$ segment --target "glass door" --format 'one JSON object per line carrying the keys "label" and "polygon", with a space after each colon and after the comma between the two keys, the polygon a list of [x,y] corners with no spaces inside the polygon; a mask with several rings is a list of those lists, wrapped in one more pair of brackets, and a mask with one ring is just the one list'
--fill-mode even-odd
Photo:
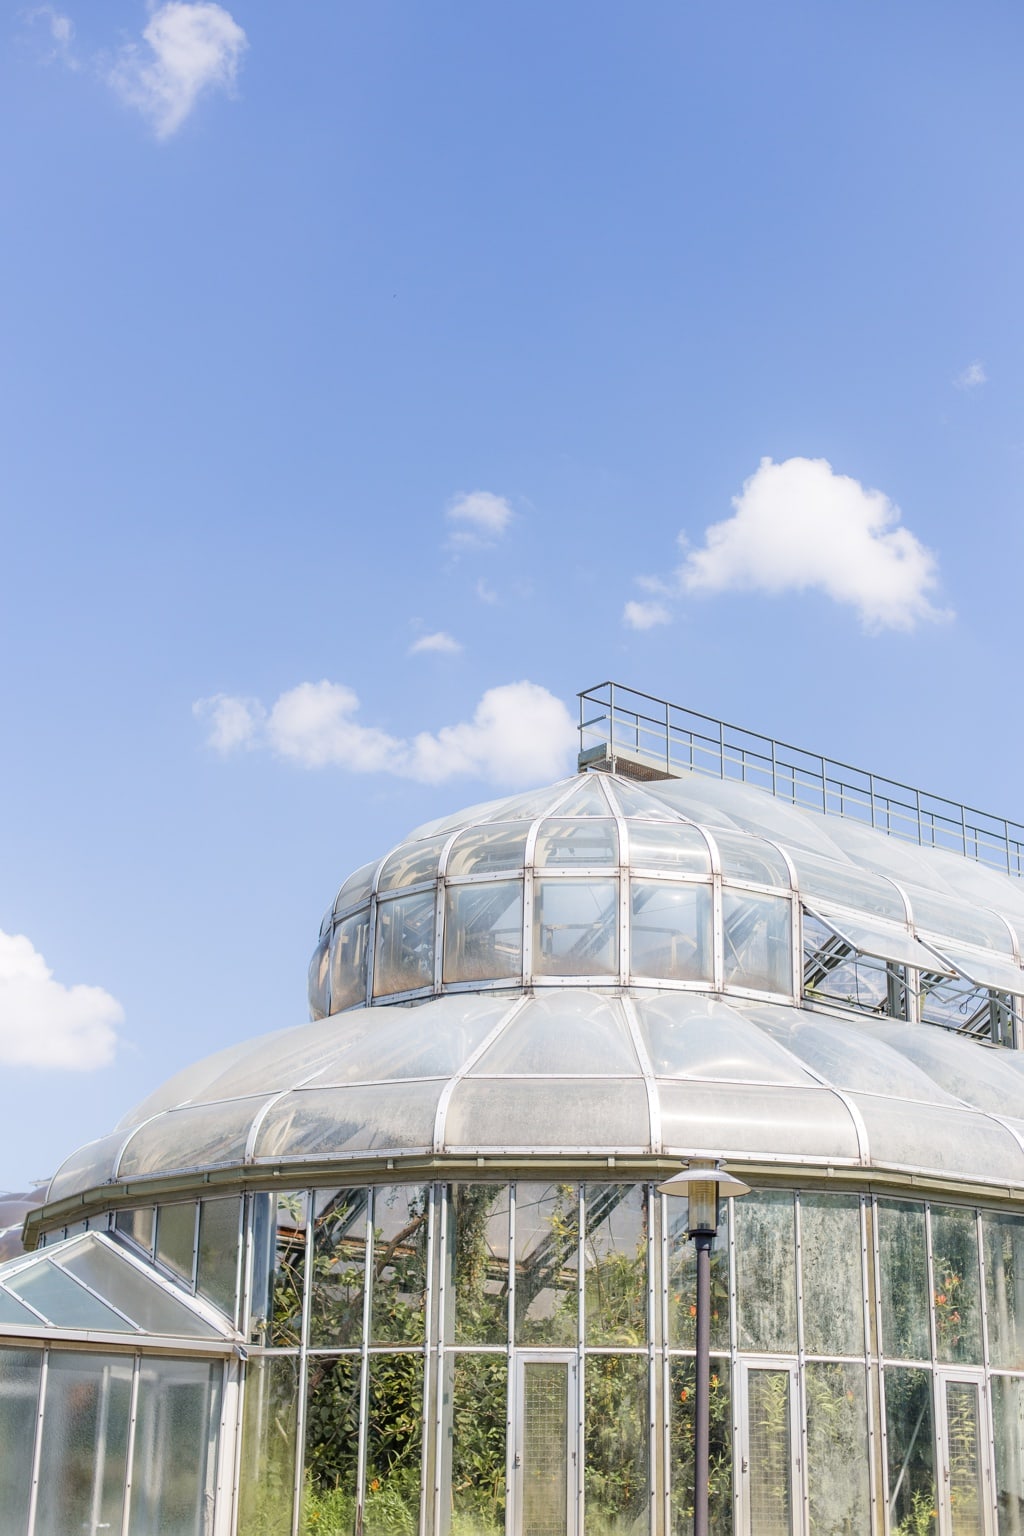
{"label": "glass door", "polygon": [[578,1391],[576,1355],[570,1352],[518,1352],[515,1359],[513,1424],[510,1451],[511,1529],[515,1536],[576,1536]]}
{"label": "glass door", "polygon": [[991,1536],[993,1525],[989,1440],[983,1377],[958,1372],[940,1371],[936,1374],[936,1414],[939,1461],[939,1536]]}
{"label": "glass door", "polygon": [[738,1448],[740,1525],[743,1536],[794,1536],[801,1524],[798,1512],[801,1506],[797,1366],[775,1360],[760,1362],[741,1361],[739,1376],[739,1399],[741,1442]]}

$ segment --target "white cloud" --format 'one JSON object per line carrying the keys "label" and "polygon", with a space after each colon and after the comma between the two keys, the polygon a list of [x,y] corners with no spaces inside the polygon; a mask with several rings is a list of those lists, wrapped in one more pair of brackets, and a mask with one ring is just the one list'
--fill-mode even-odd
{"label": "white cloud", "polygon": [[442,631],[422,636],[415,640],[409,648],[409,655],[424,653],[453,654],[461,653],[463,648],[460,642],[447,633]]}
{"label": "white cloud", "polygon": [[214,720],[208,742],[221,752],[256,744],[309,768],[342,767],[354,772],[388,773],[430,784],[461,776],[476,776],[506,787],[559,776],[570,767],[578,728],[564,703],[542,687],[524,680],[486,690],[469,721],[416,735],[411,741],[358,722],[359,699],[351,688],[325,680],[303,683],[281,695],[268,711],[250,701],[216,695],[217,707],[235,701],[247,711],[253,731],[226,748],[218,734],[218,713],[206,707],[211,701],[199,701],[194,711]]}
{"label": "white cloud", "polygon": [[969,390],[981,386],[987,382],[987,374],[983,364],[980,360],[976,360],[971,363],[958,375],[954,381],[958,388]]}
{"label": "white cloud", "polygon": [[671,622],[671,613],[664,603],[656,601],[639,602],[633,600],[626,602],[623,614],[623,621],[629,627],[638,630],[646,630],[656,626]]}
{"label": "white cloud", "polygon": [[449,541],[454,545],[483,545],[495,543],[505,532],[513,516],[513,511],[507,499],[487,491],[475,491],[459,497],[448,506],[445,513],[446,520],[455,525]]}
{"label": "white cloud", "polygon": [[116,999],[100,987],[79,984],[68,987],[56,981],[45,961],[27,937],[0,932],[0,1061],[8,1065],[86,1070],[106,1065],[112,1060],[116,1043],[116,1027],[124,1021],[123,1009]]}
{"label": "white cloud", "polygon": [[159,140],[168,138],[181,126],[203,93],[216,89],[233,92],[241,57],[247,45],[246,34],[226,9],[210,0],[168,0],[154,10],[142,34],[147,49],[131,43],[122,48],[107,78],[125,102],[138,110],[150,121]]}
{"label": "white cloud", "polygon": [[498,594],[483,578],[479,578],[475,585],[475,593],[479,601],[489,605],[495,605],[498,601]]}
{"label": "white cloud", "polygon": [[45,4],[34,7],[24,15],[29,22],[41,21],[45,23],[52,45],[49,60],[58,60],[71,69],[76,70],[80,67],[79,62],[74,53],[74,41],[75,31],[73,22],[69,16],[56,10],[52,5]]}
{"label": "white cloud", "polygon": [[733,517],[705,529],[704,546],[691,552],[676,574],[683,593],[718,593],[733,590],[754,590],[772,594],[817,589],[837,602],[854,606],[866,630],[911,629],[921,620],[937,620],[951,615],[932,606],[929,595],[937,585],[937,558],[909,530],[899,525],[900,509],[881,492],[864,488],[856,479],[835,473],[828,461],[796,457],[777,464],[767,457],[733,500]]}
{"label": "white cloud", "polygon": [[198,700],[193,705],[193,713],[200,718],[209,718],[212,722],[208,742],[219,753],[226,754],[241,747],[254,746],[257,731],[262,723],[265,713],[259,701],[221,694]]}

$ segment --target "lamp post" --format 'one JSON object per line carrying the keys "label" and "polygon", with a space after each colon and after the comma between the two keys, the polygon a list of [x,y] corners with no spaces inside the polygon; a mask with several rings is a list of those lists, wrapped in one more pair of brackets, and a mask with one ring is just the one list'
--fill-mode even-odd
{"label": "lamp post", "polygon": [[743,1196],[750,1192],[750,1187],[724,1170],[721,1160],[693,1159],[684,1170],[658,1185],[658,1190],[668,1196],[688,1198],[687,1228],[696,1250],[696,1369],[694,1455],[694,1513],[693,1536],[709,1536],[709,1452],[710,1324],[710,1256],[719,1224],[721,1199]]}

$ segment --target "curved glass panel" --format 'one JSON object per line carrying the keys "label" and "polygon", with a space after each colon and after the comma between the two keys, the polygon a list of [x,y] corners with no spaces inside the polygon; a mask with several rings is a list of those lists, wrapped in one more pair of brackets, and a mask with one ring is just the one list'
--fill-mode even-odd
{"label": "curved glass panel", "polygon": [[792,927],[792,904],[788,899],[754,892],[741,892],[724,889],[722,897],[725,984],[791,995],[793,991]]}
{"label": "curved glass panel", "polygon": [[780,888],[788,892],[792,889],[791,875],[784,858],[776,848],[755,836],[715,829],[712,835],[718,848],[721,870],[724,876]]}
{"label": "curved glass panel", "polygon": [[479,819],[483,821],[494,822],[517,820],[531,821],[545,814],[558,801],[565,796],[570,781],[563,781],[554,785],[497,803],[497,809],[491,814]]}
{"label": "curved glass panel", "polygon": [[990,951],[972,950],[936,939],[935,946],[942,959],[948,962],[962,975],[976,985],[1019,996],[1024,994],[1024,971],[1014,961]]}
{"label": "curved glass panel", "polygon": [[446,871],[448,877],[454,877],[522,869],[524,862],[525,848],[529,827],[520,823],[475,826],[459,835],[449,852]]}
{"label": "curved glass panel", "polygon": [[311,1017],[315,1020],[323,1019],[329,1011],[329,936],[325,935],[319,942],[310,961],[308,976],[308,996]]}
{"label": "curved glass panel", "polygon": [[470,1076],[556,1076],[597,1075],[634,1077],[639,1075],[639,1063],[619,1004],[559,989],[555,994],[538,996],[519,1011],[471,1070]]}
{"label": "curved glass panel", "polygon": [[936,937],[947,937],[960,942],[992,950],[1012,957],[1012,941],[1005,923],[995,914],[975,905],[957,901],[914,887],[908,889],[914,927]]}
{"label": "curved glass panel", "polygon": [[[254,1042],[247,1038],[207,1057],[175,1074],[119,1121],[116,1129],[123,1132],[156,1114],[190,1101],[234,1065],[244,1072],[254,1051]],[[269,1046],[270,1042],[290,1040],[294,1037],[295,1029],[281,1029],[260,1037],[260,1044]],[[310,1029],[316,1025],[297,1026],[301,1029]]]}
{"label": "curved glass panel", "polygon": [[[865,1021],[832,1023],[819,1016],[813,1019],[773,1006],[771,1012],[757,1010],[758,1025],[800,1060],[836,1087],[874,1093],[883,1084],[892,1099],[901,1098],[956,1107],[960,1101],[937,1086],[936,1082],[904,1055],[906,1039],[926,1026],[892,1025]],[[865,1045],[865,1033],[872,1043]]]}
{"label": "curved glass panel", "polygon": [[490,1079],[466,1077],[456,1086],[447,1112],[444,1139],[447,1150],[494,1148],[607,1149],[650,1149],[651,1137],[647,1097],[642,1080],[547,1079],[534,1077]]}
{"label": "curved glass panel", "polygon": [[797,850],[789,850],[797,871],[801,895],[878,915],[898,923],[905,923],[907,919],[905,904],[896,887],[887,879],[856,867]]}
{"label": "curved glass panel", "polygon": [[905,1168],[936,1170],[985,1183],[1024,1180],[1024,1153],[1009,1131],[978,1113],[859,1094],[850,1094],[867,1127],[872,1162]]}
{"label": "curved glass panel", "polygon": [[121,1129],[99,1140],[86,1144],[63,1163],[51,1181],[46,1199],[51,1202],[107,1182],[114,1177],[114,1162],[127,1134]]}
{"label": "curved glass panel", "polygon": [[445,1079],[391,1084],[385,1094],[377,1085],[299,1090],[279,1098],[267,1113],[256,1139],[254,1161],[277,1158],[338,1156],[362,1150],[418,1148],[429,1151],[432,1145],[435,1113]]}
{"label": "curved glass panel", "polygon": [[316,1087],[452,1075],[459,1071],[509,1008],[509,999],[468,994],[435,999],[412,1008],[374,1009],[366,1014],[357,1031],[348,1032],[318,1072],[306,1078],[306,1086]]}
{"label": "curved glass panel", "polygon": [[675,821],[664,823],[646,824],[642,822],[627,822],[630,868],[666,870],[678,873],[711,874],[710,850],[706,839],[697,827]]}
{"label": "curved glass panel", "polygon": [[366,864],[352,874],[345,882],[340,889],[334,905],[334,911],[337,915],[350,907],[358,905],[369,898],[371,892],[373,879],[379,860],[375,860]]}
{"label": "curved glass panel", "polygon": [[196,1106],[168,1112],[141,1128],[133,1135],[120,1159],[117,1176],[124,1178],[188,1168],[199,1168],[217,1164],[243,1162],[250,1125],[268,1099],[260,1097]]}
{"label": "curved glass panel", "polygon": [[382,867],[377,883],[378,894],[436,879],[440,856],[447,839],[446,835],[404,844],[389,856]]}
{"label": "curved glass panel", "polygon": [[723,1084],[658,1080],[657,1088],[661,1109],[662,1137],[666,1151],[717,1156],[758,1151],[770,1145],[775,1156],[796,1155],[816,1160],[831,1157],[851,1162],[858,1161],[859,1149],[853,1119],[839,1098],[825,1088],[777,1087],[767,1094],[763,1086],[734,1083]]}
{"label": "curved glass panel", "polygon": [[606,792],[610,793],[622,814],[627,817],[662,823],[679,821],[679,815],[643,789],[620,778],[615,778],[606,785]]}
{"label": "curved glass panel", "polygon": [[613,879],[538,879],[534,888],[534,942],[533,967],[535,974],[543,976],[588,976],[611,975],[618,973],[618,881]]}
{"label": "curved glass panel", "polygon": [[484,882],[450,887],[446,890],[443,971],[444,983],[482,980],[520,978],[522,974],[523,922],[523,881]]}
{"label": "curved glass panel", "polygon": [[699,995],[667,997],[656,1000],[638,997],[635,1002],[641,1034],[655,1074],[660,1077],[702,1078],[707,1080],[789,1084],[808,1086],[814,1081],[790,1052],[765,1034],[759,1025],[726,1004]]}
{"label": "curved glass panel", "polygon": [[665,881],[645,881],[632,878],[630,884],[631,925],[630,932],[630,975],[672,980],[713,981],[714,961],[711,887],[694,883],[676,884]]}
{"label": "curved glass panel", "polygon": [[335,1013],[366,1001],[367,976],[367,958],[369,927],[369,910],[364,909],[340,921],[335,928],[330,940],[330,1010]]}
{"label": "curved glass panel", "polygon": [[435,917],[435,892],[431,890],[412,896],[394,898],[378,902],[374,963],[373,996],[377,997],[430,986],[433,982]]}
{"label": "curved glass panel", "polygon": [[[934,956],[912,934],[906,925],[889,924],[881,920],[873,921],[838,910],[833,911],[823,903],[806,908],[810,913],[858,952],[898,963],[926,969],[934,965]],[[1024,971],[1020,978],[1024,984]]]}
{"label": "curved glass panel", "polygon": [[609,819],[585,818],[580,819],[565,817],[543,821],[537,836],[534,858],[534,867],[577,867],[616,864],[618,856],[618,844],[616,823]]}

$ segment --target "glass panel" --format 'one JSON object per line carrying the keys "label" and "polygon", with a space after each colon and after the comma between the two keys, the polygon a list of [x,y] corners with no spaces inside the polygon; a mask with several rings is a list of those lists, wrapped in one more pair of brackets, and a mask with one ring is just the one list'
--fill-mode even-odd
{"label": "glass panel", "polygon": [[152,1255],[155,1226],[155,1210],[152,1206],[130,1210],[120,1210],[114,1214],[114,1226],[117,1231],[126,1235],[147,1254]]}
{"label": "glass panel", "polygon": [[430,986],[433,980],[435,917],[435,896],[433,891],[378,903],[373,991],[375,997]]}
{"label": "glass panel", "polygon": [[937,1514],[932,1418],[931,1376],[923,1370],[887,1367],[884,1372],[889,1517],[893,1536],[934,1536]]}
{"label": "glass panel", "polygon": [[380,860],[374,860],[355,871],[344,883],[340,889],[334,905],[334,914],[339,914],[350,907],[355,906],[368,899],[372,888],[373,875]]}
{"label": "glass panel", "polygon": [[804,1346],[808,1354],[853,1355],[864,1353],[864,1331],[862,1249],[858,1196],[800,1195],[800,1211]]}
{"label": "glass panel", "polygon": [[733,1218],[736,1224],[738,1293],[737,1297],[739,1348],[759,1353],[796,1352],[796,1293],[794,1199],[789,1192],[756,1192],[734,1203]]}
{"label": "glass panel", "polygon": [[47,1194],[48,1201],[55,1201],[105,1182],[113,1176],[115,1159],[125,1138],[125,1131],[118,1130],[99,1140],[85,1145],[63,1162],[51,1182]]}
{"label": "glass panel", "polygon": [[943,936],[1012,956],[1012,943],[1006,924],[998,917],[978,904],[958,901],[911,886],[908,890],[914,927],[936,937]]}
{"label": "glass panel", "polygon": [[556,989],[532,998],[480,1057],[470,1071],[470,1076],[515,1076],[536,1074],[542,1076],[606,1075],[639,1077],[641,1068],[619,1003],[599,998],[591,992],[574,989]]}
{"label": "glass panel", "polygon": [[540,975],[612,975],[618,971],[617,913],[618,880],[540,880],[535,881],[534,971]]}
{"label": "glass panel", "polygon": [[1024,1529],[1024,1379],[996,1376],[991,1381],[995,1456],[996,1496],[1001,1536],[1020,1536]]}
{"label": "glass panel", "polygon": [[447,840],[447,833],[437,837],[405,844],[389,856],[383,865],[377,884],[378,894],[436,879],[440,854]]}
{"label": "glass panel", "polygon": [[370,1356],[365,1498],[363,1536],[414,1536],[419,1529],[423,1408],[423,1357],[406,1354]]}
{"label": "glass panel", "polygon": [[577,1344],[578,1290],[578,1202],[576,1186],[521,1183],[516,1186],[515,1233],[516,1288],[515,1293],[515,1340],[519,1345],[542,1346]]}
{"label": "glass panel", "polygon": [[941,941],[936,941],[936,948],[944,958],[966,977],[976,984],[1002,992],[1020,995],[1024,992],[1024,973],[1012,959],[994,954],[990,951],[973,951]]}
{"label": "glass panel", "polygon": [[146,1358],[141,1364],[134,1450],[131,1507],[131,1536],[204,1536],[210,1528],[215,1486],[215,1455],[219,1421],[219,1388],[223,1366],[195,1361]]}
{"label": "glass panel", "polygon": [[[671,1362],[669,1417],[671,1442],[669,1473],[671,1496],[671,1530],[674,1536],[691,1536],[693,1527],[695,1366],[693,1359],[677,1359]],[[732,1474],[732,1417],[728,1359],[712,1358],[710,1364],[709,1427],[709,1525],[711,1536],[734,1536]]]}
{"label": "glass panel", "polygon": [[649,869],[668,870],[680,873],[709,874],[711,866],[709,847],[706,839],[697,827],[677,822],[648,823],[629,821],[628,826],[629,863],[632,869]]}
{"label": "glass panel", "polygon": [[930,1357],[925,1221],[923,1206],[879,1201],[878,1207],[879,1260],[881,1277],[881,1299],[883,1352],[890,1357],[924,1360]]}
{"label": "glass panel", "polygon": [[[0,1323],[26,1325],[31,1326],[38,1325],[39,1319],[35,1313],[18,1301],[4,1289],[0,1288]],[[47,1246],[45,1243],[38,1246]]]}
{"label": "glass panel", "polygon": [[931,1222],[935,1325],[937,1358],[942,1362],[982,1364],[980,1310],[980,1279],[975,1215],[973,1211],[961,1208],[931,1206]]}
{"label": "glass panel", "polygon": [[[346,1021],[344,1030],[335,1030],[334,1049],[303,1088],[304,1095],[312,1089],[345,1083],[353,1084],[417,1078],[448,1077],[459,1070],[511,1006],[509,999],[471,993],[450,995],[424,1001],[414,1009],[398,1008],[361,1013]],[[349,1123],[351,1115],[343,1112],[339,1118]]]}
{"label": "glass panel", "polygon": [[513,978],[518,979],[522,972],[523,926],[523,881],[499,881],[447,888],[446,899],[443,975],[444,982]]}
{"label": "glass panel", "polygon": [[330,1007],[333,1014],[366,1001],[367,961],[369,926],[369,911],[365,909],[341,921],[334,930],[331,940],[330,961]]}
{"label": "glass panel", "polygon": [[722,899],[725,984],[791,995],[793,988],[791,936],[792,908],[789,900],[768,895],[735,892],[724,889]]}
{"label": "glass panel", "polygon": [[[696,1348],[696,1250],[688,1235],[686,1199],[665,1197],[668,1214],[668,1342],[671,1347]],[[717,1236],[711,1252],[711,1305],[710,1336],[712,1350],[729,1350],[729,1276],[728,1237],[731,1215],[735,1201],[721,1201],[721,1218]]]}
{"label": "glass panel", "polygon": [[884,877],[858,868],[795,849],[789,849],[798,872],[800,892],[805,895],[877,915],[901,923],[907,920],[906,909],[902,898],[894,885]]}
{"label": "glass panel", "polygon": [[454,1536],[505,1536],[507,1382],[507,1365],[504,1357],[483,1355],[457,1355],[451,1395],[451,1530]]}
{"label": "glass panel", "polygon": [[197,1292],[212,1302],[233,1321],[236,1315],[236,1277],[238,1266],[240,1204],[238,1198],[214,1198],[200,1201],[200,1211]]}
{"label": "glass panel", "polygon": [[32,1464],[38,1406],[42,1351],[0,1348],[0,1507],[12,1533],[27,1530],[32,1477]]}
{"label": "glass panel", "polygon": [[296,1431],[299,1373],[297,1356],[251,1356],[246,1367],[239,1489],[238,1536],[269,1536],[270,1532],[283,1533],[291,1530],[296,1447]]}
{"label": "glass panel", "polygon": [[522,869],[524,863],[525,849],[528,827],[521,824],[499,825],[470,828],[458,836],[449,853],[446,872],[449,877]]}
{"label": "glass panel", "polygon": [[987,1536],[984,1509],[983,1467],[980,1437],[978,1389],[976,1382],[946,1381],[945,1389],[947,1485],[951,1522],[951,1536]]}
{"label": "glass panel", "polygon": [[632,975],[673,980],[713,980],[712,892],[710,886],[634,880],[630,882],[631,900],[630,969]]}
{"label": "glass panel", "polygon": [[804,912],[803,927],[802,983],[805,996],[814,1001],[831,1002],[872,1015],[906,1017],[905,980],[902,968],[872,955],[860,952],[847,935],[840,936],[809,912]]}
{"label": "glass panel", "polygon": [[92,1355],[50,1351],[44,1405],[45,1432],[42,1439],[35,1531],[42,1533],[121,1531],[133,1360],[110,1355]]}
{"label": "glass panel", "polygon": [[[55,1255],[63,1267],[126,1314],[136,1326],[145,1332],[196,1337],[216,1337],[216,1329],[195,1313],[184,1297],[158,1281],[152,1273],[139,1268],[95,1233],[85,1241]],[[120,1321],[117,1326],[125,1330],[129,1325]]]}
{"label": "glass panel", "polygon": [[261,1125],[255,1148],[255,1161],[276,1160],[284,1156],[338,1157],[347,1152],[408,1147],[431,1148],[438,1101],[445,1085],[443,1078],[426,1082],[392,1083],[384,1091],[376,1085],[296,1091],[278,1100]]}
{"label": "glass panel", "polygon": [[125,1332],[131,1327],[123,1318],[48,1260],[43,1260],[4,1280],[5,1286],[16,1295],[21,1297],[52,1323],[61,1327]]}
{"label": "glass panel", "polygon": [[308,971],[308,998],[311,1019],[317,1020],[327,1016],[330,1007],[329,990],[329,935],[324,935],[319,941],[310,961]]}
{"label": "glass panel", "polygon": [[647,1271],[648,1185],[590,1184],[585,1187],[585,1231],[583,1247],[585,1342],[594,1346],[644,1346],[647,1338],[648,1296]]}
{"label": "glass panel", "polygon": [[191,1286],[195,1254],[197,1207],[195,1202],[163,1205],[159,1206],[157,1212],[156,1254],[158,1261],[184,1279]]}
{"label": "glass panel", "polygon": [[645,790],[617,776],[606,781],[606,790],[616,802],[623,815],[661,822],[677,822],[680,816]]}
{"label": "glass panel", "polygon": [[712,835],[718,848],[723,876],[781,888],[788,892],[793,888],[788,867],[781,853],[769,843],[755,836],[714,829]]}
{"label": "glass panel", "polygon": [[760,1536],[792,1536],[792,1456],[790,1426],[790,1374],[788,1370],[751,1369],[747,1371],[749,1467],[748,1495],[751,1531]]}
{"label": "glass panel", "polygon": [[806,1370],[808,1482],[811,1536],[842,1536],[871,1530],[868,1445],[864,1369],[861,1365],[833,1363],[807,1363]]}
{"label": "glass panel", "polygon": [[228,1102],[194,1106],[166,1113],[138,1130],[131,1138],[120,1160],[118,1171],[120,1178],[242,1161],[251,1124],[268,1101],[265,1095]]}
{"label": "glass panel", "polygon": [[310,1347],[332,1347],[359,1346],[362,1338],[368,1190],[358,1189],[314,1190],[313,1251],[313,1271],[311,1279],[309,1335]]}
{"label": "glass panel", "polygon": [[595,1135],[603,1139],[601,1144],[614,1154],[630,1147],[650,1149],[649,1105],[640,1075],[633,1082],[623,1079],[588,1080],[583,1078],[546,1081],[542,1076],[487,1079],[467,1077],[456,1088],[445,1119],[446,1149],[466,1148],[476,1152],[484,1148],[508,1149],[517,1147],[586,1148],[594,1146]]}
{"label": "glass panel", "polygon": [[303,1490],[301,1531],[311,1533],[322,1532],[324,1536],[351,1536],[355,1529],[358,1457],[361,1364],[359,1357],[310,1355],[307,1360],[307,1388],[305,1434],[305,1485]]}
{"label": "glass panel", "polygon": [[958,974],[951,978],[938,974],[921,974],[919,1001],[919,1013],[922,1022],[936,1025],[949,1030],[987,1039],[991,1031],[991,998],[985,987],[978,987]]}
{"label": "glass panel", "polygon": [[253,1197],[254,1229],[253,1289],[251,1337],[266,1347],[282,1348],[296,1345],[300,1342],[305,1262],[307,1196],[305,1192],[291,1193],[282,1192],[278,1196],[260,1195]]}
{"label": "glass panel", "polygon": [[536,868],[553,867],[591,866],[616,864],[618,856],[617,828],[613,820],[558,818],[542,822],[537,838],[533,862]]}
{"label": "glass panel", "polygon": [[647,1529],[649,1516],[648,1457],[649,1394],[647,1358],[626,1356],[591,1355],[586,1358],[585,1383],[585,1461],[584,1484],[587,1529],[608,1536],[635,1536],[636,1532]]}
{"label": "glass panel", "polygon": [[378,1186],[373,1195],[373,1254],[371,1343],[410,1343],[423,1341],[427,1277],[426,1262],[429,1210],[427,1188],[420,1185]]}
{"label": "glass panel", "polygon": [[897,963],[919,967],[934,962],[934,957],[926,947],[915,939],[907,926],[880,921],[874,922],[823,905],[814,909],[812,916],[823,921],[832,933],[837,933],[849,941],[853,948],[867,955],[883,958]]}
{"label": "glass panel", "polygon": [[568,1516],[568,1395],[569,1365],[563,1361],[528,1361],[523,1363],[522,1443],[522,1501],[521,1536],[566,1536]]}
{"label": "glass panel", "polygon": [[509,1252],[509,1191],[506,1185],[450,1185],[448,1197],[449,1249],[452,1256],[455,1340],[460,1343],[504,1345],[508,1334]]}
{"label": "glass panel", "polygon": [[991,1364],[1016,1368],[1024,1368],[1024,1218],[1012,1215],[984,1213],[982,1217],[989,1349]]}

